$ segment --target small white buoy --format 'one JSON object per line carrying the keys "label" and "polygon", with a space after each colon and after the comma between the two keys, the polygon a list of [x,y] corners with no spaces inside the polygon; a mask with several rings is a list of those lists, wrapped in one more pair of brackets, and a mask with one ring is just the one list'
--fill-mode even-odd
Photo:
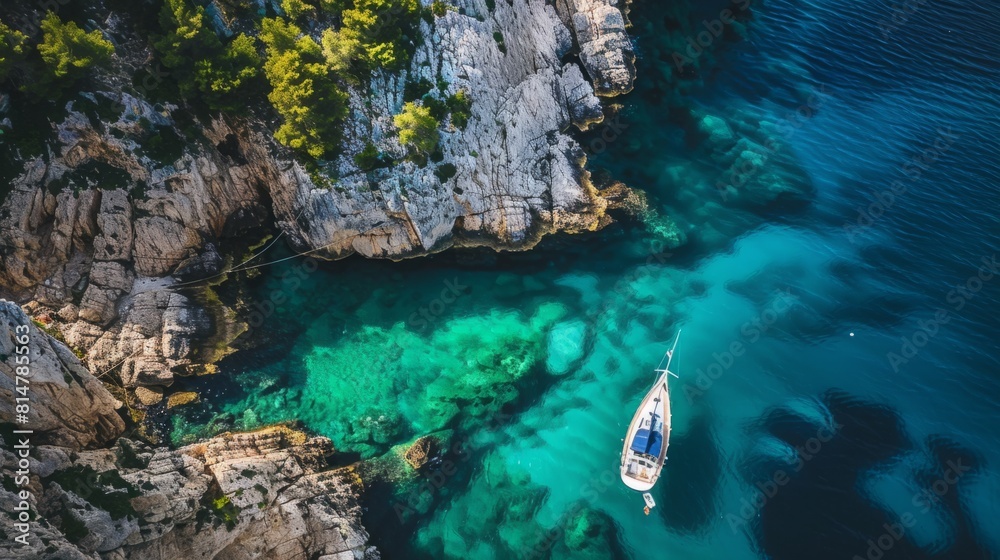
{"label": "small white buoy", "polygon": [[854,333],[852,332],[848,334],[852,337],[854,336]]}

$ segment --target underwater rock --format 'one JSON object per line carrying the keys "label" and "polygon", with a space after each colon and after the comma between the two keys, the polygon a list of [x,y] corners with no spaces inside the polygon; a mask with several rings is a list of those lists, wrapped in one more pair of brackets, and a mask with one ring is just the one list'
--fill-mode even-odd
{"label": "underwater rock", "polygon": [[546,366],[549,372],[556,375],[561,375],[570,371],[571,366],[581,360],[585,353],[587,333],[587,327],[584,321],[578,319],[560,323],[553,327],[548,336]]}
{"label": "underwater rock", "polygon": [[198,402],[199,400],[199,396],[197,392],[189,391],[179,392],[172,394],[168,397],[166,407],[170,409],[175,407]]}
{"label": "underwater rock", "polygon": [[722,118],[712,115],[704,115],[698,125],[698,129],[708,136],[709,141],[715,144],[720,144],[733,141],[734,137],[733,132],[728,123]]}
{"label": "underwater rock", "polygon": [[570,552],[568,556],[575,559],[591,558],[596,559],[613,558],[617,541],[614,522],[607,514],[589,507],[582,507],[567,520],[563,536],[563,543]]}
{"label": "underwater rock", "polygon": [[135,396],[143,405],[150,406],[154,405],[162,401],[163,397],[163,389],[158,387],[153,386],[151,387],[135,387]]}
{"label": "underwater rock", "polygon": [[434,436],[422,436],[407,448],[404,454],[404,458],[409,465],[415,469],[419,469],[426,465],[429,460],[438,453],[442,443]]}
{"label": "underwater rock", "polygon": [[642,217],[644,226],[647,232],[661,243],[661,249],[673,249],[683,246],[687,241],[687,237],[677,224],[670,216],[662,214],[654,210],[647,210]]}
{"label": "underwater rock", "polygon": [[619,181],[614,181],[599,191],[601,197],[607,200],[609,209],[620,209],[625,211],[634,216],[641,216],[648,210],[648,201],[644,192],[628,188],[625,184]]}

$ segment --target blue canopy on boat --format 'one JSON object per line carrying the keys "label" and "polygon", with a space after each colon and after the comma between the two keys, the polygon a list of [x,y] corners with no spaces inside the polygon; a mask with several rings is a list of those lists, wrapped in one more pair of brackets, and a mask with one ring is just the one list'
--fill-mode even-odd
{"label": "blue canopy on boat", "polygon": [[651,432],[647,429],[639,429],[636,434],[630,447],[635,452],[658,457],[660,452],[663,439],[661,433],[655,431]]}

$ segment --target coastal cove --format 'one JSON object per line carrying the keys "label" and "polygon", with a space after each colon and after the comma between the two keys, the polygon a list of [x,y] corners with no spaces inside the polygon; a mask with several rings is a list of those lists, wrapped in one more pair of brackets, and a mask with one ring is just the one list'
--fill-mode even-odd
{"label": "coastal cove", "polygon": [[[670,558],[989,558],[1000,550],[995,524],[1000,477],[995,412],[1000,404],[999,314],[1000,190],[996,137],[1000,74],[995,64],[997,13],[952,2],[927,3],[903,19],[888,2],[842,5],[772,1],[755,9],[752,23],[728,22],[703,54],[684,51],[726,8],[637,0],[631,8],[639,80],[605,124],[578,136],[598,179],[616,179],[647,194],[649,211],[594,233],[549,236],[527,253],[458,250],[394,263],[353,258],[327,263],[292,259],[262,270],[249,300],[262,315],[245,348],[222,361],[215,376],[179,378],[175,387],[198,391],[201,402],[174,409],[162,427],[178,445],[223,432],[290,420],[332,440],[343,465],[362,459],[373,482],[363,496],[365,526],[385,558],[639,558],[651,550]],[[617,467],[624,429],[660,358],[678,327],[685,329],[672,388],[673,434],[663,478],[653,492],[658,506],[645,517],[640,496],[619,484]],[[392,476],[392,465],[416,438],[432,434],[444,442],[440,461],[424,465],[417,476]],[[698,68],[676,69],[674,52],[685,52]]]}
{"label": "coastal cove", "polygon": [[0,557],[33,560],[803,560],[983,560],[1000,558],[1000,11],[987,4],[948,0],[833,2],[826,0],[208,0],[9,0],[0,16],[0,480]]}

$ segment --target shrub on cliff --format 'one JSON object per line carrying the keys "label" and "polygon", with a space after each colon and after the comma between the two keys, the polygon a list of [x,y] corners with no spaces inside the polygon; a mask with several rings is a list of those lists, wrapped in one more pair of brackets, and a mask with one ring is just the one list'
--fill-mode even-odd
{"label": "shrub on cliff", "polygon": [[471,115],[471,109],[472,101],[465,90],[459,90],[448,98],[446,102],[447,106],[451,112],[451,121],[458,129],[464,129]]}
{"label": "shrub on cliff", "polygon": [[190,97],[195,96],[213,109],[235,109],[243,102],[236,93],[247,88],[257,74],[260,62],[253,39],[241,33],[228,44],[224,44],[208,24],[204,8],[193,4],[188,0],[166,0],[160,13],[159,22],[163,34],[153,37],[153,45],[165,66],[170,69],[182,95]]}
{"label": "shrub on cliff", "polygon": [[217,57],[200,60],[195,63],[194,79],[203,100],[213,109],[233,110],[245,104],[246,100],[239,93],[249,91],[258,73],[260,59],[257,53],[254,39],[244,34],[240,34],[234,40],[224,47]]}
{"label": "shrub on cliff", "polygon": [[434,16],[439,17],[445,16],[449,8],[448,4],[440,0],[434,0],[432,3],[431,10]]}
{"label": "shrub on cliff", "polygon": [[421,154],[429,154],[435,150],[438,140],[438,122],[431,113],[430,109],[412,102],[408,102],[404,104],[402,112],[394,116],[394,124],[400,130],[399,135],[400,144]]}
{"label": "shrub on cliff", "polygon": [[114,47],[110,42],[104,39],[100,31],[96,30],[86,32],[74,23],[62,21],[55,13],[49,12],[41,22],[42,40],[36,47],[45,65],[39,79],[31,88],[39,92],[68,85],[85,76],[92,67],[107,63],[114,52]]}
{"label": "shrub on cliff", "polygon": [[363,149],[363,150],[354,156],[354,163],[363,171],[371,171],[383,163],[378,149],[373,143],[368,142]]}
{"label": "shrub on cliff", "polygon": [[342,14],[343,29],[357,37],[363,48],[363,60],[372,68],[398,69],[406,62],[415,44],[420,12],[420,4],[418,0],[355,0],[353,8],[344,10]]}
{"label": "shrub on cliff", "polygon": [[309,35],[302,35],[298,26],[279,18],[267,18],[262,21],[261,37],[267,48],[267,59],[264,66],[265,74],[273,89],[267,96],[284,121],[274,137],[283,144],[318,159],[336,150],[340,136],[340,126],[347,113],[347,95],[338,88],[320,47]]}
{"label": "shrub on cliff", "polygon": [[0,82],[5,82],[13,71],[23,62],[28,51],[27,42],[27,36],[23,33],[8,26],[0,21]]}

